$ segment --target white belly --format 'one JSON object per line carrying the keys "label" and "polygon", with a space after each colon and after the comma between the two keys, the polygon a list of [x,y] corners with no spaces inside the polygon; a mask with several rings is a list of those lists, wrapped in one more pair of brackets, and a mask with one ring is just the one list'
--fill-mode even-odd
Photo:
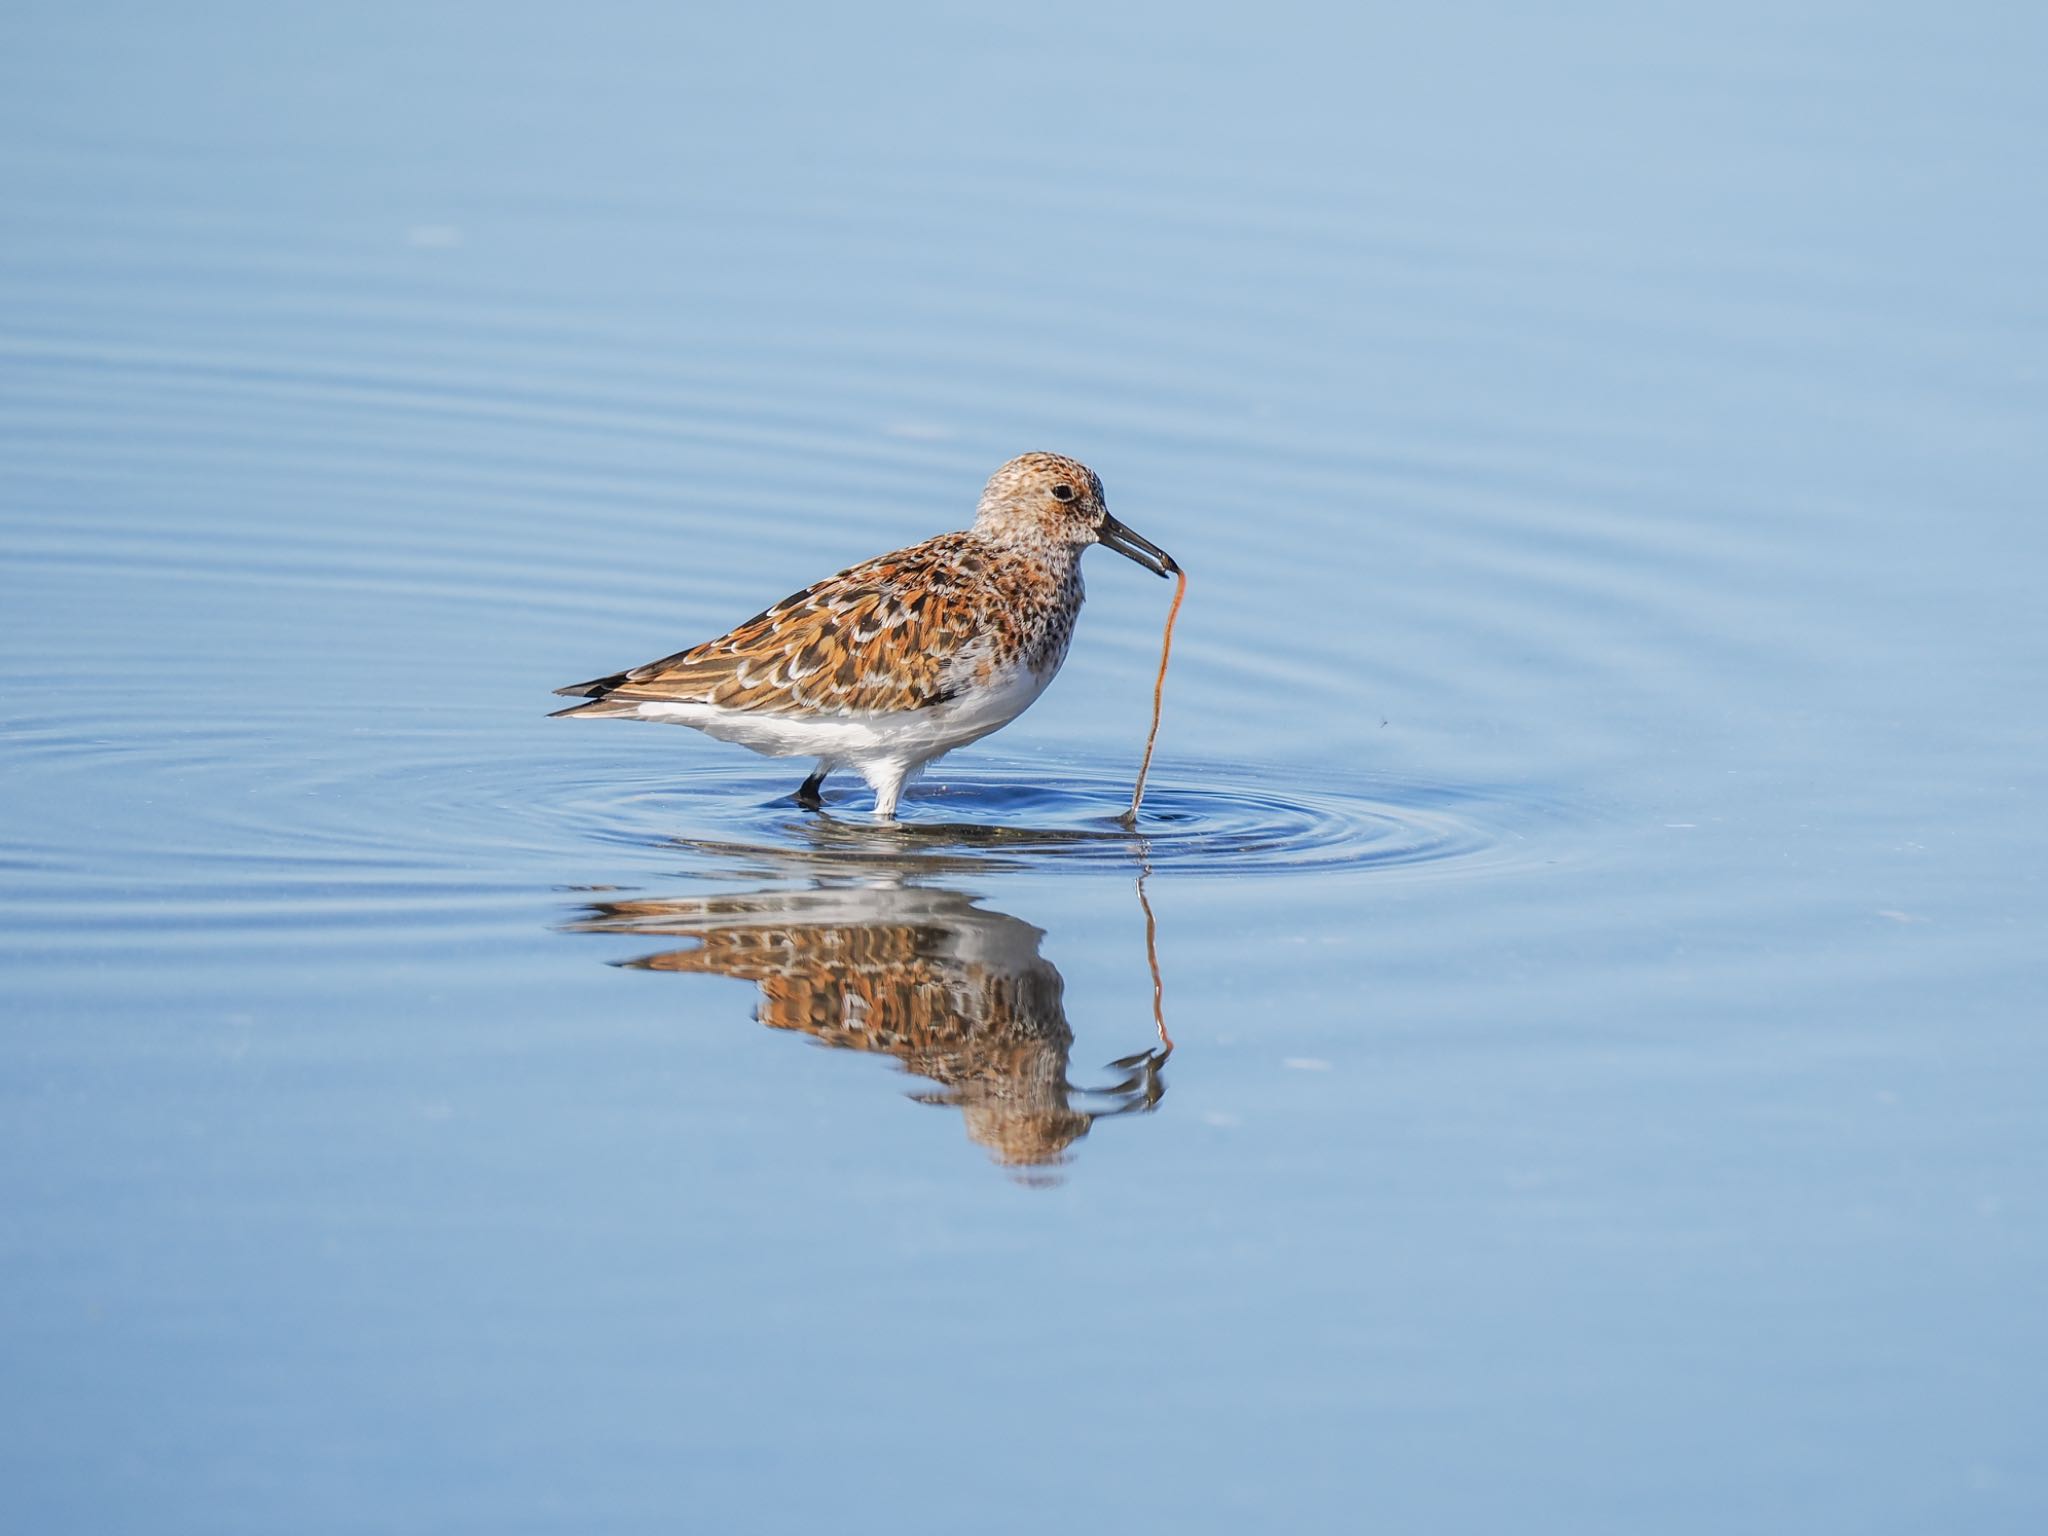
{"label": "white belly", "polygon": [[981,687],[968,689],[950,701],[925,709],[885,714],[803,716],[729,710],[708,704],[680,702],[643,702],[636,709],[641,719],[686,725],[769,756],[812,756],[825,763],[853,766],[887,759],[914,767],[989,734],[1018,716],[1044,691],[1058,667],[1037,674],[1021,666]]}

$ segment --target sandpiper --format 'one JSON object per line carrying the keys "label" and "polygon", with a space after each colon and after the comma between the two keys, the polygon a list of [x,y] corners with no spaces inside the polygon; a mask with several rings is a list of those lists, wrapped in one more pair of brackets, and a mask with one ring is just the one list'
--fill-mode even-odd
{"label": "sandpiper", "polygon": [[798,804],[816,810],[827,774],[843,766],[858,771],[875,790],[877,819],[892,820],[905,784],[941,755],[996,731],[1023,712],[1048,685],[1064,661],[1084,594],[1079,557],[1091,544],[1104,544],[1165,578],[1179,569],[1170,556],[1108,514],[1099,477],[1074,459],[1037,451],[1010,460],[986,482],[973,525],[861,563],[803,589],[717,638],[645,665],[555,690],[591,701],[557,712],[560,716],[632,718],[687,725],[765,755],[815,757],[816,767],[797,792]]}

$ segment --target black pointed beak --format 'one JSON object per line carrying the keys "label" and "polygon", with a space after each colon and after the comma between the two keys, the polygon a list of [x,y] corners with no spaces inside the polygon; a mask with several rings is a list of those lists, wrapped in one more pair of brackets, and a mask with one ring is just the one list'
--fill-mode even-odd
{"label": "black pointed beak", "polygon": [[1164,578],[1178,573],[1180,568],[1164,550],[1126,527],[1106,513],[1097,531],[1097,542],[1127,557]]}

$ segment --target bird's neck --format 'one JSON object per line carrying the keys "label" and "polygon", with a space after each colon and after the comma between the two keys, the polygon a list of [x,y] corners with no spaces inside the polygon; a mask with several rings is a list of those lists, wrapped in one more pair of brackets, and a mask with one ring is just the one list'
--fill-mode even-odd
{"label": "bird's neck", "polygon": [[984,511],[977,519],[971,531],[1007,560],[1025,559],[1043,571],[1047,579],[1062,585],[1076,576],[1084,546],[1053,534],[1034,521],[1021,517],[1006,517],[999,511]]}

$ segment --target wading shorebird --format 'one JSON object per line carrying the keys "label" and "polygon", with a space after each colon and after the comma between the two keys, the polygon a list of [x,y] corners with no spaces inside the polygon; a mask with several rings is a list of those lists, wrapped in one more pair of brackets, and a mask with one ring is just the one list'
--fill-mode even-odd
{"label": "wading shorebird", "polygon": [[555,713],[580,718],[618,717],[683,724],[766,755],[816,758],[816,767],[797,792],[798,804],[816,810],[827,774],[851,767],[874,788],[877,819],[893,820],[903,787],[933,761],[1008,724],[1042,693],[1064,662],[1084,595],[1079,559],[1087,547],[1101,543],[1165,578],[1180,571],[1170,555],[1108,514],[1099,477],[1073,458],[1030,452],[1006,463],[986,482],[973,526],[871,559],[797,592],[719,637],[643,666],[555,690],[590,701]]}

